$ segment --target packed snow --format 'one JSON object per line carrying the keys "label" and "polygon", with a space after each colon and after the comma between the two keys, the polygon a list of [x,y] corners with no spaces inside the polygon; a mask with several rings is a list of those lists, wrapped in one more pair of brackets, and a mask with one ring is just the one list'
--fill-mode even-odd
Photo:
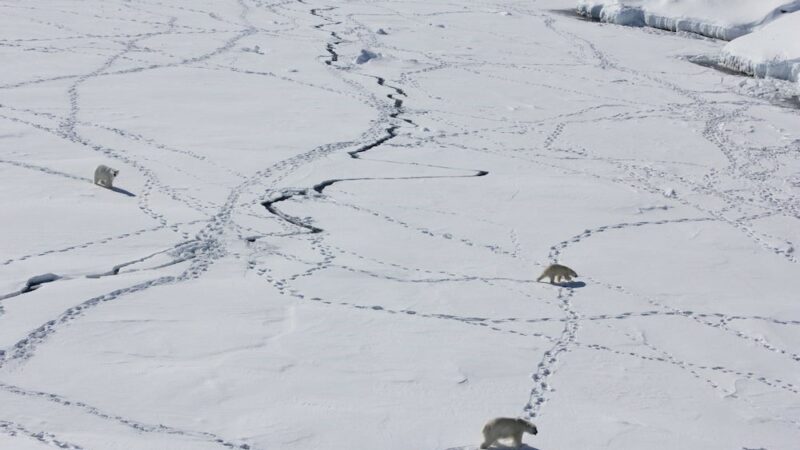
{"label": "packed snow", "polygon": [[744,36],[729,43],[723,48],[720,61],[725,66],[752,75],[763,78],[767,77],[787,80],[797,82],[800,78],[800,13],[787,14],[752,34]]}
{"label": "packed snow", "polygon": [[[525,449],[675,450],[794,449],[800,441],[800,255],[800,132],[797,109],[770,94],[778,81],[741,77],[691,63],[687,55],[717,55],[725,42],[578,20],[574,0],[463,2],[352,0],[345,2],[236,0],[0,1],[0,348],[0,449],[87,449],[476,450],[484,424],[495,417],[526,418],[537,424],[538,435],[524,435]],[[555,285],[535,280],[555,262],[573,268],[578,278]],[[100,164],[119,170],[111,190],[92,183]],[[381,57],[357,64],[364,48]]]}
{"label": "packed snow", "polygon": [[800,1],[796,0],[620,0],[578,0],[577,7],[579,13],[602,21],[621,25],[636,26],[648,26],[673,31],[684,31],[729,41],[749,33],[786,13],[800,10]]}

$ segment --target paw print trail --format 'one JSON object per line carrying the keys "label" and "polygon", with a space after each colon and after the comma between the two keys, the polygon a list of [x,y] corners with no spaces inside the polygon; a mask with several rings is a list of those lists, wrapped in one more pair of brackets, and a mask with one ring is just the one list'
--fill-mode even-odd
{"label": "paw print trail", "polygon": [[[0,391],[32,400],[53,404],[72,411],[90,415],[115,424],[121,425],[138,433],[155,433],[195,439],[211,443],[223,448],[243,450],[261,450],[258,448],[245,443],[232,441],[221,437],[213,433],[202,431],[187,430],[160,424],[153,424],[142,422],[111,413],[81,401],[76,401],[54,393],[25,389],[8,383],[0,382]],[[47,443],[56,443],[55,437],[47,433],[37,432],[48,439]],[[8,429],[13,429],[16,425],[9,422],[0,421],[0,432],[3,432],[3,423],[8,423]],[[83,447],[61,447],[68,448],[80,449]]]}
{"label": "paw print trail", "polygon": [[49,446],[53,446],[58,448],[72,450],[84,450],[84,448],[76,444],[63,440],[52,434],[42,431],[33,431],[19,424],[3,420],[0,420],[0,433],[6,434],[12,436],[23,436]]}
{"label": "paw print trail", "polygon": [[563,330],[550,349],[544,352],[541,360],[538,364],[536,370],[530,377],[535,385],[531,388],[529,402],[523,407],[526,416],[531,419],[535,419],[541,414],[541,410],[547,400],[547,393],[550,389],[549,378],[555,374],[559,356],[569,352],[570,348],[575,344],[580,326],[580,317],[573,307],[571,301],[574,294],[574,289],[566,288],[559,288],[557,293],[558,305],[564,313],[565,317]]}

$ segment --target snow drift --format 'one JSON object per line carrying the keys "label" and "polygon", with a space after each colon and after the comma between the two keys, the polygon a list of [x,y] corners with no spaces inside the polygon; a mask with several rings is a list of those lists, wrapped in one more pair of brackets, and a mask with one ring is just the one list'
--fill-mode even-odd
{"label": "snow drift", "polygon": [[761,78],[775,78],[793,81],[797,82],[800,78],[800,13],[785,15],[759,30],[751,34],[732,41],[725,46],[720,57],[720,62],[723,66]]}
{"label": "snow drift", "polygon": [[579,0],[577,9],[580,14],[606,22],[630,26],[649,26],[674,31],[685,31],[725,40],[732,40],[749,33],[785,14],[800,10],[800,1],[772,0],[755,1],[749,0]]}

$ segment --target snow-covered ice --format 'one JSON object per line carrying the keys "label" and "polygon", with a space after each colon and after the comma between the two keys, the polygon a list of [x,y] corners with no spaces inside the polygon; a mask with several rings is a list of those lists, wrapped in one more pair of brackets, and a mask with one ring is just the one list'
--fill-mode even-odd
{"label": "snow-covered ice", "polygon": [[800,13],[786,14],[765,27],[753,33],[730,42],[723,48],[720,60],[721,64],[735,70],[762,78],[767,77],[787,80],[797,82],[800,78]]}
{"label": "snow-covered ice", "polygon": [[800,10],[800,1],[796,0],[619,0],[578,0],[577,7],[579,13],[607,22],[631,26],[648,26],[673,31],[685,31],[725,40],[732,40],[749,33],[786,13]]}
{"label": "snow-covered ice", "polygon": [[[493,416],[531,417],[540,434],[524,437],[529,449],[793,449],[800,440],[800,255],[800,131],[797,111],[767,95],[774,80],[750,79],[691,64],[685,55],[718,55],[725,42],[639,28],[607,26],[563,15],[575,0],[465,2],[393,1],[130,0],[45,0],[38,2],[0,1],[0,411],[0,449],[429,449],[477,449],[482,425]],[[562,287],[534,281],[552,262],[567,264],[581,276]],[[99,163],[121,170],[112,190],[91,184]],[[355,63],[364,48],[382,58]]]}

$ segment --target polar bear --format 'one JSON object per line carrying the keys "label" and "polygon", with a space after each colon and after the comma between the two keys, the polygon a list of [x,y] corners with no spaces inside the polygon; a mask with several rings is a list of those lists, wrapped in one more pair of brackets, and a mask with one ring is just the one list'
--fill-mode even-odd
{"label": "polar bear", "polygon": [[113,181],[120,171],[117,170],[104,165],[99,165],[96,169],[94,175],[94,183],[98,185],[103,186],[107,188],[113,188]]}
{"label": "polar bear", "polygon": [[490,420],[483,428],[484,441],[479,448],[483,449],[487,449],[499,439],[512,438],[514,447],[519,448],[522,443],[522,435],[526,432],[535,436],[538,432],[536,426],[524,419],[518,418],[506,418],[502,417]]}
{"label": "polar bear", "polygon": [[552,264],[546,268],[536,281],[539,282],[544,278],[549,277],[551,285],[552,284],[557,282],[561,279],[566,279],[567,281],[571,281],[573,277],[577,277],[578,276],[576,272],[570,268],[562,265],[556,264]]}

